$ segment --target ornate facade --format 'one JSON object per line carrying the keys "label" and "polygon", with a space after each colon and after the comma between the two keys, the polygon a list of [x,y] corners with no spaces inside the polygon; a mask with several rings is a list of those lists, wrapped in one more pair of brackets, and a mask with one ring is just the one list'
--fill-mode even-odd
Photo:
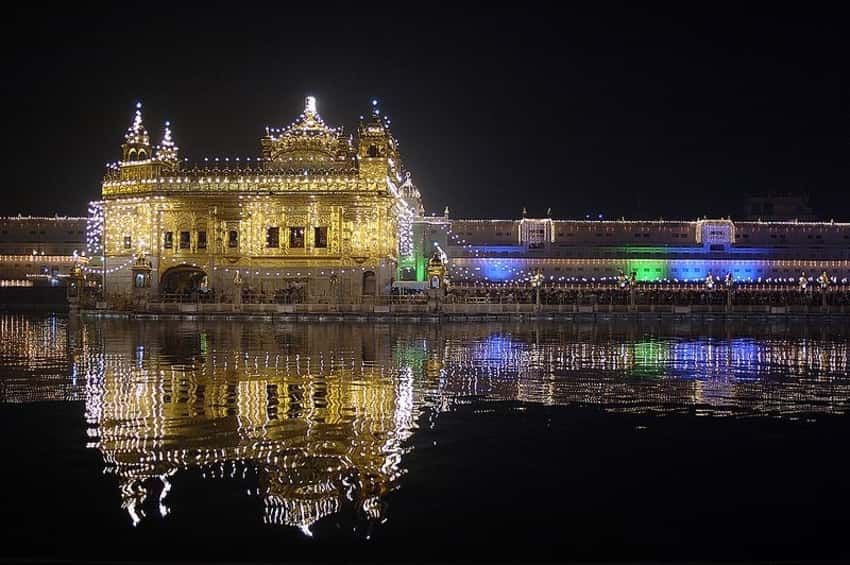
{"label": "ornate facade", "polygon": [[401,191],[405,178],[397,143],[374,100],[368,119],[361,120],[356,137],[345,134],[342,127],[330,127],[322,120],[313,97],[307,97],[303,113],[287,128],[268,128],[260,141],[260,156],[255,159],[217,159],[192,166],[181,159],[167,122],[160,145],[153,147],[139,107],[124,140],[121,162],[110,165],[102,185],[102,248],[90,251],[103,257],[107,297],[130,294],[133,284],[130,267],[141,258],[151,265],[151,290],[162,293],[211,288],[226,300],[240,285],[265,294],[295,284],[309,300],[355,300],[387,292],[397,272],[400,222],[408,224],[414,213]]}

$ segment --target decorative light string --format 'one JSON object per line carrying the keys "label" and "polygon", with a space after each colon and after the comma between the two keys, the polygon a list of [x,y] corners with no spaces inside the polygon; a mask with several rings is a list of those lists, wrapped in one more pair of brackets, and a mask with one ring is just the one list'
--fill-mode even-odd
{"label": "decorative light string", "polygon": [[103,201],[91,201],[88,207],[88,216],[86,228],[86,251],[89,256],[100,255],[104,249],[103,245],[104,213]]}
{"label": "decorative light string", "polygon": [[81,270],[88,273],[99,274],[105,273],[106,274],[111,274],[123,269],[124,269],[134,263],[138,258],[138,256],[134,254],[128,260],[121,264],[117,266],[111,268],[105,269],[93,267],[81,266]]}

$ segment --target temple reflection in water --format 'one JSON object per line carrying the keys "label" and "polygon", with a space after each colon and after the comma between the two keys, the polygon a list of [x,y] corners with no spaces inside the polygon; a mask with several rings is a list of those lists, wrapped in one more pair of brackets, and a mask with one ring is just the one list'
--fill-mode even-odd
{"label": "temple reflection in water", "polygon": [[418,425],[436,425],[439,413],[463,403],[498,401],[594,406],[613,413],[665,414],[680,413],[719,416],[794,416],[847,412],[849,395],[847,330],[838,324],[815,328],[784,321],[778,325],[719,322],[639,322],[605,321],[556,325],[511,323],[454,325],[274,324],[243,322],[144,322],[121,320],[80,321],[66,318],[1,315],[0,324],[1,401],[6,403],[51,400],[84,401],[90,447],[102,452],[107,472],[118,479],[122,504],[133,523],[170,514],[169,495],[175,475],[187,470],[207,479],[245,478],[254,482],[245,495],[263,499],[263,521],[297,527],[309,535],[311,526],[325,516],[351,510],[361,524],[372,525],[387,519],[385,494],[403,485],[404,459]]}

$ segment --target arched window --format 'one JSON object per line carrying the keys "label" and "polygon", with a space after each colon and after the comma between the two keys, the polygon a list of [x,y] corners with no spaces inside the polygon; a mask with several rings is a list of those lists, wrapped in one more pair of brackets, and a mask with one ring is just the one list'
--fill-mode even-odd
{"label": "arched window", "polygon": [[379,155],[378,148],[375,144],[371,144],[368,148],[367,155],[368,157],[372,157],[372,158],[380,156]]}

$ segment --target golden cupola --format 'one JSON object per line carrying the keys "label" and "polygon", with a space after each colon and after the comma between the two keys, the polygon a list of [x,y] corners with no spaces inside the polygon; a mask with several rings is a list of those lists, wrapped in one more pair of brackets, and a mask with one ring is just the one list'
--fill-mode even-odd
{"label": "golden cupola", "polygon": [[267,129],[267,135],[261,139],[263,161],[265,168],[300,173],[312,171],[350,169],[354,168],[354,155],[350,141],[345,138],[342,127],[334,128],[328,126],[323,120],[317,110],[316,99],[309,95],[305,100],[305,108],[298,118],[285,129]]}
{"label": "golden cupola", "polygon": [[408,170],[405,174],[405,179],[399,188],[399,192],[402,198],[405,202],[410,210],[414,212],[418,216],[424,216],[424,208],[421,197],[421,193],[413,182],[411,177],[411,173]]}

